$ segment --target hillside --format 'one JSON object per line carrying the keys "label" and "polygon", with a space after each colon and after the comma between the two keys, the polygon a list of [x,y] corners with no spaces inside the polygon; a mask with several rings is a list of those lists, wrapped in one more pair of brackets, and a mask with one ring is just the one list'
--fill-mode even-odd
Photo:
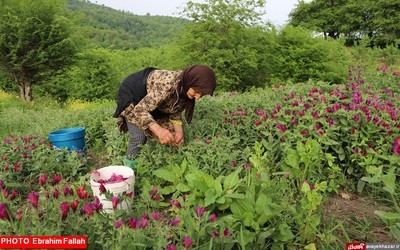
{"label": "hillside", "polygon": [[89,44],[96,45],[106,48],[121,49],[135,49],[145,47],[156,47],[171,42],[174,38],[177,31],[181,30],[184,24],[189,21],[178,18],[166,16],[152,16],[148,15],[144,16],[137,15],[127,12],[113,9],[103,5],[99,5],[83,0],[68,0],[66,7],[66,16],[72,21],[76,31],[76,35],[82,40]]}

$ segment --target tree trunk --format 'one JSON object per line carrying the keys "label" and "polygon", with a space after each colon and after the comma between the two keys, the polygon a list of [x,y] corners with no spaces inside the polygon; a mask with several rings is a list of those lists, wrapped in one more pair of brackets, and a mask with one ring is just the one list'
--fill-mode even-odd
{"label": "tree trunk", "polygon": [[20,89],[20,95],[21,99],[28,101],[31,101],[32,99],[31,82],[29,78],[28,77],[20,76],[19,76],[15,74],[14,76],[17,83]]}

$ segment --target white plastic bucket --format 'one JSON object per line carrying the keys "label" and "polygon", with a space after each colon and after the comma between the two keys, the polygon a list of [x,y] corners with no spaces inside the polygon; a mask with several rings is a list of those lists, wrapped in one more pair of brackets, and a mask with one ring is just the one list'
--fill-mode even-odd
{"label": "white plastic bucket", "polygon": [[[109,213],[113,212],[113,209],[111,200],[108,200],[104,194],[100,194],[100,188],[101,184],[97,181],[102,180],[108,180],[113,174],[120,175],[127,179],[123,181],[114,183],[105,183],[103,184],[106,190],[110,192],[115,196],[121,196],[124,192],[127,194],[134,191],[134,186],[135,178],[133,169],[126,166],[107,166],[109,167],[104,167],[92,172],[90,176],[91,187],[93,192],[93,195],[98,197],[100,201],[103,205],[103,210]],[[125,199],[123,202],[122,198],[117,208],[126,210],[131,207],[131,202],[128,202],[129,199]]]}

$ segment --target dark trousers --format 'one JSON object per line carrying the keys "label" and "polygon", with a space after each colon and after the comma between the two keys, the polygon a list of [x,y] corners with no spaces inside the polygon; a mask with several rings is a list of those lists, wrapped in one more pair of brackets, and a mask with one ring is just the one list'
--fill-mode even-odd
{"label": "dark trousers", "polygon": [[134,124],[133,124],[126,120],[127,125],[129,134],[129,138],[128,147],[127,151],[126,156],[128,159],[133,160],[140,154],[141,148],[147,141],[147,138],[144,133],[139,127]]}

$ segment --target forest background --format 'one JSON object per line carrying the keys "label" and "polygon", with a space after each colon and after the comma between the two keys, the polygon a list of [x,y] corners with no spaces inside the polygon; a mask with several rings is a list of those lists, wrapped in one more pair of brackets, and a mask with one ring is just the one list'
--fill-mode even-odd
{"label": "forest background", "polygon": [[87,0],[27,1],[1,0],[0,21],[0,88],[7,92],[19,93],[22,99],[29,100],[33,97],[48,96],[62,103],[68,100],[78,99],[86,101],[106,99],[114,100],[120,82],[129,74],[148,66],[165,69],[179,70],[191,64],[202,63],[214,68],[218,76],[218,91],[247,91],[255,87],[263,87],[289,82],[300,84],[312,79],[341,84],[347,77],[349,65],[361,64],[373,68],[380,64],[396,66],[399,56],[399,1],[362,1],[358,0],[344,1],[329,1],[315,0],[308,3],[300,1],[290,14],[290,23],[282,27],[276,27],[270,23],[263,22],[261,18],[266,1],[221,1],[211,0],[203,4],[188,2],[179,18],[164,16],[140,16],[91,3]]}

